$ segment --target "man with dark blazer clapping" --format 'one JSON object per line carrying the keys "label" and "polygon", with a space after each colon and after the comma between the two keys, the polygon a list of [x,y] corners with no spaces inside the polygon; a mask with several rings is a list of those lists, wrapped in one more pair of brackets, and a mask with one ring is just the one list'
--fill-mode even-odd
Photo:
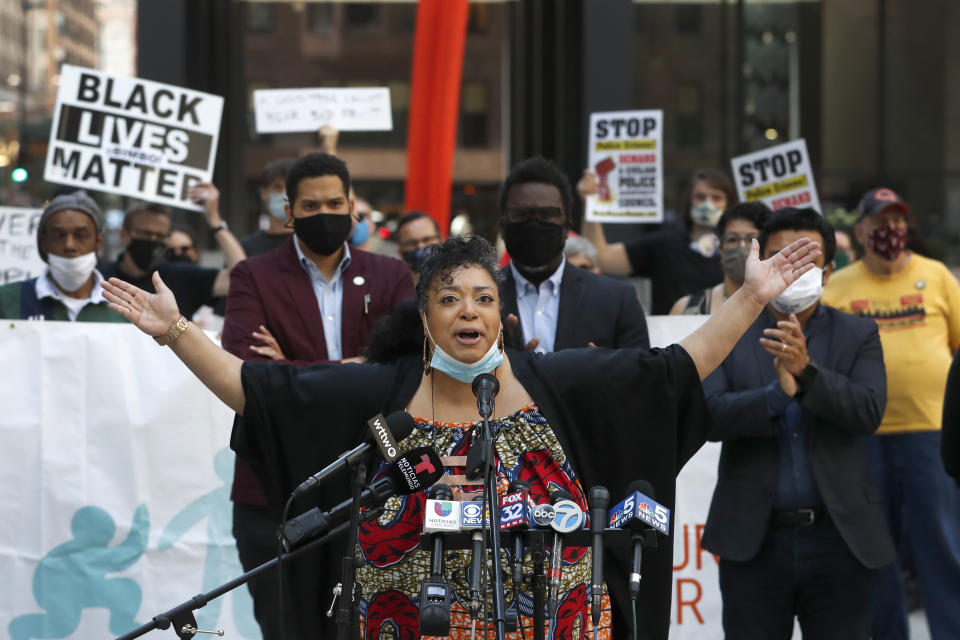
{"label": "man with dark blazer clapping", "polygon": [[765,310],[718,369],[703,382],[714,423],[707,437],[723,443],[717,481],[701,546],[720,557],[719,572],[725,635],[729,638],[790,638],[796,615],[805,638],[867,639],[870,635],[871,599],[881,568],[895,559],[895,552],[868,464],[866,440],[880,425],[886,402],[886,380],[878,329],[873,321],[843,313],[819,303],[823,283],[829,278],[836,244],[832,227],[813,209],[784,209],[777,212],[760,233],[760,252],[765,259],[796,239],[808,237],[822,244],[823,251],[814,268],[795,282]]}
{"label": "man with dark blazer clapping", "polygon": [[564,244],[571,227],[572,190],[566,177],[552,162],[537,156],[521,162],[512,169],[502,186],[500,198],[500,226],[511,261],[502,271],[501,294],[507,343],[517,348],[529,348],[543,353],[578,347],[650,347],[645,318],[634,288],[629,284],[567,264],[563,254]]}

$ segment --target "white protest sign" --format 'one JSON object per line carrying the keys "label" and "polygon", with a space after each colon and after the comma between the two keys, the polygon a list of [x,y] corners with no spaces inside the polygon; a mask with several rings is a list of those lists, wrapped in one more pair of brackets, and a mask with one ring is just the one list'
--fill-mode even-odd
{"label": "white protest sign", "polygon": [[187,191],[195,182],[212,180],[223,104],[221,97],[189,89],[136,78],[111,75],[87,68],[63,65],[47,155],[44,177],[47,181],[113,193],[198,211],[203,208],[187,199]]}
{"label": "white protest sign", "polygon": [[804,138],[775,146],[731,159],[731,166],[740,200],[746,202],[761,201],[775,211],[787,207],[812,208],[822,213],[807,149]]}
{"label": "white protest sign", "polygon": [[658,223],[663,221],[663,170],[662,165],[663,113],[659,110],[591,113],[588,149],[588,165],[597,175],[599,193],[586,199],[586,219],[590,221],[624,223]]}
{"label": "white protest sign", "polygon": [[258,133],[276,133],[314,131],[328,124],[341,131],[387,131],[393,129],[390,92],[388,88],[304,88],[300,89],[280,89],[260,90],[254,91],[254,100],[256,129]]}
{"label": "white protest sign", "polygon": [[37,230],[42,211],[38,209],[7,207],[0,207],[0,285],[28,279],[40,275],[46,266],[41,259],[37,249]]}

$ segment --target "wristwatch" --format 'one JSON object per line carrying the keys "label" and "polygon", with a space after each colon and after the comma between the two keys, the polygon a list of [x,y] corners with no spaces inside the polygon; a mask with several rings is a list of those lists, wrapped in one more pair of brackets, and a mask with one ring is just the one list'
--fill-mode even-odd
{"label": "wristwatch", "polygon": [[214,234],[222,230],[227,230],[228,228],[226,221],[221,221],[218,225],[210,227],[210,234]]}
{"label": "wristwatch", "polygon": [[801,397],[813,384],[819,371],[818,365],[811,359],[806,366],[796,378],[798,383],[798,391],[796,395],[797,397]]}

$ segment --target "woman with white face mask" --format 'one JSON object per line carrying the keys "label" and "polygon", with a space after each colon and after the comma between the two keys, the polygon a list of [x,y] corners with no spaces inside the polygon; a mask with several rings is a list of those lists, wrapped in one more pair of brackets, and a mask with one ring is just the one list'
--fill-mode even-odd
{"label": "woman with white face mask", "polygon": [[108,310],[100,284],[104,278],[96,269],[98,252],[102,249],[104,217],[96,203],[83,190],[54,197],[42,212],[37,231],[38,253],[48,266],[39,277],[0,286],[0,319],[23,319],[42,318],[48,320],[97,322],[118,322],[117,315]]}
{"label": "woman with white face mask", "polygon": [[[515,480],[526,480],[536,503],[547,502],[550,492],[563,488],[585,510],[587,489],[595,485],[607,486],[612,496],[622,496],[637,474],[637,452],[644,452],[644,475],[664,503],[673,504],[676,473],[704,442],[708,419],[700,381],[719,364],[764,306],[804,273],[819,254],[816,244],[805,240],[792,244],[774,258],[761,262],[754,241],[743,285],[700,330],[668,349],[578,349],[543,355],[503,349],[496,251],[482,238],[454,237],[430,248],[421,268],[416,301],[386,319],[372,339],[367,363],[298,368],[286,365],[245,363],[218,348],[179,314],[175,299],[155,275],[156,296],[115,279],[106,284],[110,306],[174,351],[209,388],[241,415],[232,438],[236,451],[269,473],[270,501],[281,505],[294,486],[352,445],[371,414],[405,410],[415,418],[414,433],[398,442],[403,452],[426,445],[443,456],[444,480],[461,497],[476,496],[481,482],[466,480],[464,460],[479,422],[471,384],[479,374],[492,373],[500,383],[491,425],[498,487],[505,487]],[[418,637],[417,606],[421,583],[429,577],[430,554],[419,549],[425,494],[387,500],[384,515],[360,528],[357,581],[362,585],[363,636]],[[603,596],[603,608],[614,612],[592,630],[587,597],[590,551],[574,547],[564,551],[565,567],[559,586],[561,605],[550,625],[565,636],[581,625],[581,635],[599,638],[626,637],[630,612],[626,583],[630,559],[616,559],[619,570],[606,576],[611,596]],[[671,556],[668,546],[647,558],[638,614],[642,626],[664,639],[669,629]],[[445,571],[458,595],[451,612],[465,617],[469,591],[464,579],[469,554],[449,552]],[[294,610],[317,606],[293,584]],[[511,585],[516,588],[531,598],[527,585]],[[521,625],[530,626],[531,620],[521,613]],[[476,623],[486,633],[486,621]]]}
{"label": "woman with white face mask", "polygon": [[716,229],[717,235],[720,239],[720,255],[724,278],[721,283],[681,298],[671,308],[670,315],[708,315],[744,283],[745,266],[753,239],[758,238],[760,231],[772,214],[767,206],[759,202],[739,203],[726,210],[720,218]]}
{"label": "woman with white face mask", "polygon": [[[652,232],[624,242],[607,243],[602,224],[584,222],[582,233],[597,247],[599,266],[607,275],[630,275],[650,278],[652,292],[651,313],[655,315],[667,315],[678,298],[717,284],[723,280],[720,255],[721,245],[715,230],[723,212],[738,201],[733,181],[724,172],[710,169],[699,169],[693,174],[681,205],[683,227],[667,224]],[[578,193],[584,198],[597,192],[596,176],[588,169],[577,186]]]}

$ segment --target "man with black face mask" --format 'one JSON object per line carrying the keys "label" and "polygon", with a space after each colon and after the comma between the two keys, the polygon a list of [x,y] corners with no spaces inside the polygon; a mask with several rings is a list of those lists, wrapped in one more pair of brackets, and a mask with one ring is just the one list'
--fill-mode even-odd
{"label": "man with black face mask", "polygon": [[166,244],[171,232],[171,212],[168,207],[154,203],[138,203],[127,211],[121,231],[124,251],[116,261],[102,265],[100,269],[105,279],[116,277],[148,291],[154,292],[152,277],[153,271],[158,271],[165,284],[172,290],[185,316],[189,318],[202,306],[211,302],[213,298],[225,296],[229,287],[231,269],[246,256],[239,242],[227,228],[219,213],[219,192],[213,184],[199,183],[189,191],[189,197],[204,207],[203,215],[225,258],[226,267],[222,269],[204,268],[194,264],[166,261]]}
{"label": "man with black face mask", "polygon": [[439,226],[436,221],[427,214],[420,211],[410,211],[401,216],[398,220],[394,235],[402,257],[416,278],[428,246],[442,242]]}
{"label": "man with black face mask", "polygon": [[[232,272],[222,339],[223,348],[245,361],[284,361],[299,366],[321,363],[359,361],[368,344],[374,325],[404,299],[415,297],[410,271],[401,261],[347,246],[356,222],[348,169],[343,161],[330,154],[310,153],[295,161],[286,175],[286,223],[294,232],[274,250],[245,260]],[[248,570],[276,556],[276,529],[282,505],[269,504],[252,469],[238,457],[231,498],[234,502],[234,532],[242,565]],[[310,561],[285,568],[283,573],[302,588],[308,584],[315,602],[328,601],[341,573],[342,547],[334,544],[311,556]],[[275,572],[250,582],[257,619],[266,639],[280,636]],[[287,639],[336,637],[335,619],[323,616],[318,610],[287,612],[286,635]],[[317,499],[320,504],[334,504],[348,497],[334,486],[324,486]]]}
{"label": "man with black face mask", "polygon": [[586,346],[619,347],[650,347],[645,318],[634,289],[631,285],[569,265],[564,258],[564,245],[571,228],[572,191],[566,176],[550,161],[540,157],[523,160],[511,170],[503,184],[500,196],[500,226],[511,261],[504,269],[501,290],[505,326],[512,346],[536,350],[543,353]]}

